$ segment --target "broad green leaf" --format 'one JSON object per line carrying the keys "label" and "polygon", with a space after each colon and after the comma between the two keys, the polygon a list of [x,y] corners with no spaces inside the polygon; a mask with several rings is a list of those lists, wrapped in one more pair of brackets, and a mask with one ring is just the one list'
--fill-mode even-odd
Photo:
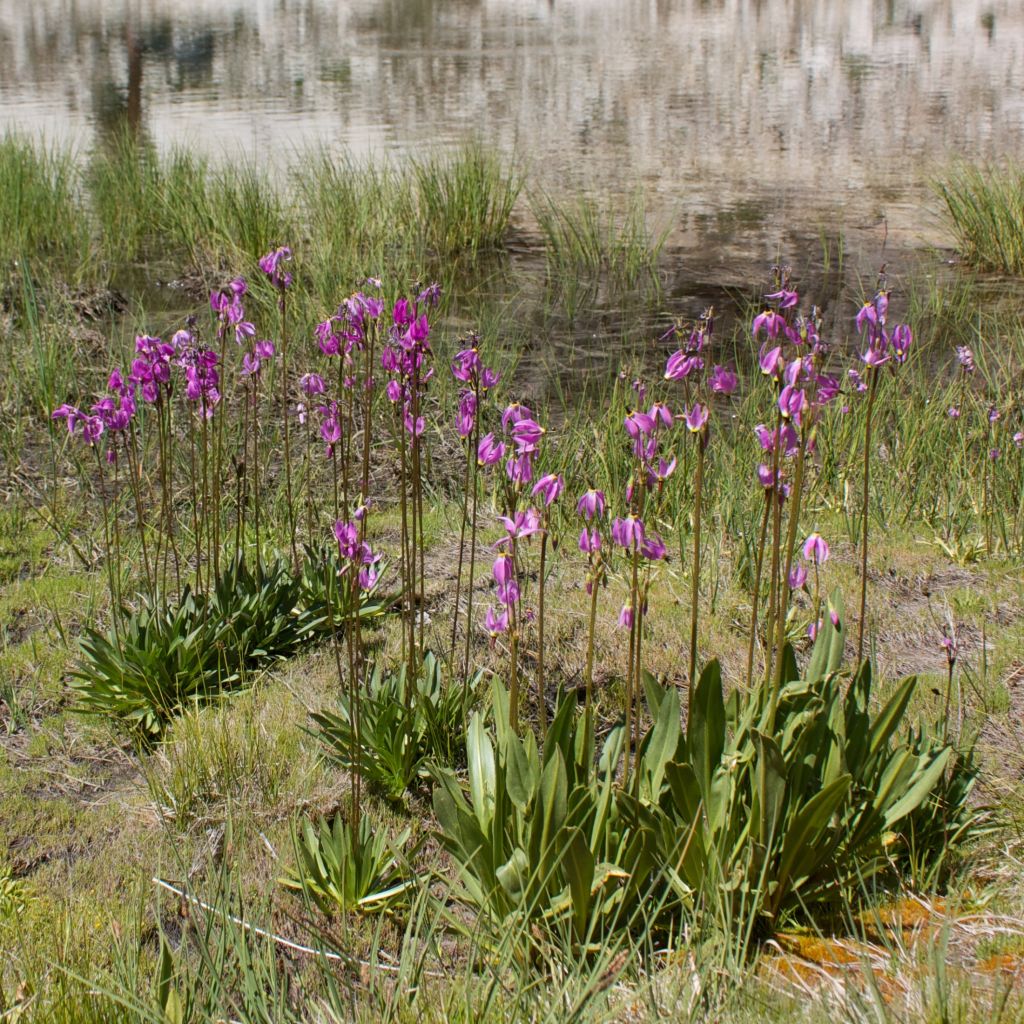
{"label": "broad green leaf", "polygon": [[869,749],[871,754],[875,754],[884,748],[903,721],[908,706],[918,679],[913,675],[903,680],[892,697],[875,719],[870,732]]}
{"label": "broad green leaf", "polygon": [[756,761],[757,813],[754,823],[756,840],[767,848],[773,845],[786,797],[786,765],[776,743],[769,737],[757,731],[754,736],[758,752]]}
{"label": "broad green leaf", "polygon": [[582,937],[586,931],[591,901],[591,888],[593,884],[595,867],[594,857],[580,828],[572,828],[567,835],[565,854],[566,870],[572,899],[577,935]]}
{"label": "broad green leaf", "polygon": [[515,906],[520,904],[526,891],[531,874],[530,863],[526,853],[520,848],[516,848],[508,861],[497,869],[496,874],[497,880]]}
{"label": "broad green leaf", "polygon": [[467,738],[467,753],[471,800],[473,809],[482,831],[488,832],[493,818],[496,792],[496,785],[494,751],[483,724],[482,716],[475,712],[471,717]]}
{"label": "broad green leaf", "polygon": [[929,797],[945,770],[952,754],[952,748],[946,747],[911,784],[902,797],[893,804],[884,814],[885,827],[890,827],[899,820],[915,810]]}
{"label": "broad green leaf", "polygon": [[705,801],[710,798],[712,777],[721,760],[725,745],[725,714],[720,666],[717,660],[713,660],[705,668],[699,678],[691,705],[691,719],[687,724],[687,747],[696,777]]}
{"label": "broad green leaf", "polygon": [[512,735],[508,740],[505,751],[506,757],[506,783],[509,797],[520,812],[525,813],[534,796],[538,780],[538,769],[531,762],[519,738]]}
{"label": "broad green leaf", "polygon": [[678,693],[675,687],[670,687],[662,696],[657,708],[657,715],[644,750],[641,766],[646,782],[649,798],[654,802],[658,801],[664,775],[665,767],[676,755],[681,739],[680,709]]}
{"label": "broad green leaf", "polygon": [[791,884],[807,876],[832,851],[821,843],[823,831],[847,795],[852,781],[850,775],[844,775],[816,794],[786,821],[786,831],[776,876],[779,888],[774,903],[775,907]]}

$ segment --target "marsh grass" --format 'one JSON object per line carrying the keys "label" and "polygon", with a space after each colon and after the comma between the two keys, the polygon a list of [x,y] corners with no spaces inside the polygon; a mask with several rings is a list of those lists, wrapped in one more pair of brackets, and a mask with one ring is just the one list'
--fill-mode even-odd
{"label": "marsh grass", "polygon": [[571,315],[581,307],[588,297],[596,297],[603,288],[617,298],[630,291],[658,292],[657,266],[668,231],[654,232],[650,228],[642,196],[636,195],[619,209],[585,195],[578,196],[574,203],[555,202],[550,195],[539,193],[532,198],[531,207],[544,241],[549,285],[565,304]]}
{"label": "marsh grass", "polygon": [[74,281],[84,276],[91,261],[89,227],[81,212],[80,171],[73,154],[55,147],[49,147],[9,133],[0,138],[0,244],[5,260],[30,261],[38,274],[50,268]]}
{"label": "marsh grass", "polygon": [[100,258],[115,269],[131,265],[156,247],[158,238],[163,169],[155,150],[126,131],[117,134],[94,151],[85,170],[85,176],[98,228]]}
{"label": "marsh grass", "polygon": [[982,268],[1017,275],[1024,274],[1024,168],[1014,161],[1001,165],[962,165],[934,184],[936,191],[943,201],[959,250],[967,262]]}
{"label": "marsh grass", "polygon": [[426,246],[443,257],[464,256],[473,257],[483,250],[499,247],[506,235],[512,210],[522,188],[522,177],[515,165],[506,164],[494,153],[475,143],[449,156],[435,156],[413,164],[412,175],[415,182],[415,209]]}

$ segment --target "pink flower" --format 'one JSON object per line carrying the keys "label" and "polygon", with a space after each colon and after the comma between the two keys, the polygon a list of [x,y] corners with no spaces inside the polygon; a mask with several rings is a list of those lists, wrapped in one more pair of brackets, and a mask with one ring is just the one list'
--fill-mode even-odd
{"label": "pink flower", "polygon": [[770,339],[776,339],[783,327],[785,322],[783,317],[778,313],[769,309],[755,317],[752,327],[752,336],[756,340],[763,329]]}
{"label": "pink flower", "polygon": [[532,415],[531,410],[526,406],[516,402],[506,407],[503,413],[501,422],[503,430],[509,430],[510,425],[513,425],[523,419],[529,419]]}
{"label": "pink flower", "polygon": [[292,282],[292,275],[281,270],[281,263],[292,260],[291,248],[280,246],[268,253],[259,260],[259,267],[267,276],[273,286],[281,290],[288,288]]}
{"label": "pink flower", "polygon": [[659,424],[670,428],[674,423],[674,417],[667,405],[661,402],[655,402],[648,411],[648,415],[654,422],[656,428]]}
{"label": "pink flower", "polygon": [[504,586],[514,578],[514,568],[513,559],[510,553],[503,552],[498,555],[493,564],[492,569],[494,579],[498,586]]}
{"label": "pink flower", "polygon": [[779,309],[788,309],[798,305],[799,297],[797,292],[784,289],[765,295],[765,299],[777,303]]}
{"label": "pink flower", "polygon": [[326,384],[324,380],[320,375],[313,373],[306,373],[300,379],[300,388],[306,395],[311,397],[315,395],[322,394],[326,391]]}
{"label": "pink flower", "polygon": [[585,526],[580,534],[579,543],[579,550],[587,555],[599,552],[601,548],[601,540],[599,531],[595,528],[589,531]]}
{"label": "pink flower", "polygon": [[604,493],[599,490],[589,489],[579,498],[576,511],[589,521],[604,514],[606,501]]}
{"label": "pink flower", "polygon": [[800,589],[806,582],[808,574],[806,567],[798,565],[792,567],[788,577],[788,582],[790,589],[795,590]]}
{"label": "pink flower", "polygon": [[778,407],[784,419],[794,419],[797,423],[801,423],[801,416],[806,404],[804,392],[788,383],[781,391],[778,401]]}
{"label": "pink flower", "polygon": [[910,327],[904,324],[900,324],[893,329],[891,339],[894,357],[898,363],[902,364],[906,362],[913,339]]}
{"label": "pink flower", "polygon": [[661,538],[655,533],[651,532],[646,534],[642,541],[640,550],[643,557],[651,561],[657,561],[667,558],[667,550],[665,545]]}
{"label": "pink flower", "polygon": [[540,516],[536,509],[530,508],[517,512],[513,518],[503,516],[499,517],[506,530],[507,536],[498,541],[498,545],[517,540],[525,539],[540,531]]}
{"label": "pink flower", "polygon": [[645,532],[643,523],[636,515],[630,514],[623,518],[616,518],[612,525],[612,538],[615,543],[626,549],[637,548],[643,543]]}
{"label": "pink flower", "polygon": [[864,302],[855,319],[858,333],[862,332],[865,322],[871,326],[877,325],[878,321],[878,315],[874,301]]}
{"label": "pink flower", "polygon": [[489,433],[480,440],[477,454],[478,464],[482,466],[493,466],[504,457],[506,447],[504,442],[497,442],[493,433]]}
{"label": "pink flower", "polygon": [[632,411],[625,418],[624,425],[628,435],[635,440],[648,435],[654,430],[655,422],[653,418],[649,415],[640,411]]}
{"label": "pink flower", "polygon": [[623,605],[618,618],[618,625],[622,628],[631,629],[634,621],[634,612],[632,604],[628,603]]}
{"label": "pink flower", "polygon": [[830,553],[829,546],[822,536],[816,532],[810,534],[805,543],[803,550],[804,559],[820,566],[828,560]]}
{"label": "pink flower", "polygon": [[709,412],[707,406],[703,406],[699,403],[695,403],[685,414],[685,419],[688,430],[693,433],[698,433],[703,430],[708,420]]}
{"label": "pink flower", "polygon": [[492,605],[486,609],[484,622],[485,627],[492,640],[502,633],[506,632],[508,628],[509,618],[507,609],[503,609],[500,613],[496,613]]}
{"label": "pink flower", "polygon": [[664,375],[664,379],[672,381],[682,380],[703,369],[705,361],[698,355],[680,350],[668,358]]}
{"label": "pink flower", "polygon": [[477,402],[475,392],[467,391],[463,395],[460,401],[456,416],[456,426],[459,437],[465,439],[471,434],[475,425]]}
{"label": "pink flower", "polygon": [[763,374],[777,381],[784,367],[781,346],[770,348],[763,344],[759,352],[758,361]]}
{"label": "pink flower", "polygon": [[713,369],[710,378],[710,382],[711,390],[716,393],[726,395],[732,394],[736,389],[738,383],[736,374],[730,370],[717,364]]}
{"label": "pink flower", "polygon": [[564,488],[564,481],[562,475],[547,474],[538,480],[531,492],[534,497],[540,493],[545,506],[550,506],[560,495]]}
{"label": "pink flower", "polygon": [[521,452],[533,449],[539,443],[545,432],[544,428],[531,418],[527,417],[522,417],[515,422],[511,430],[512,437],[517,447]]}

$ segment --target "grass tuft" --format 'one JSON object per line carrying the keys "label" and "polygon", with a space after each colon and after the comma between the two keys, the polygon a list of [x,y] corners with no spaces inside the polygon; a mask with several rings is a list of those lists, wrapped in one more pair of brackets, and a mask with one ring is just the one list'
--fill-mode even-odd
{"label": "grass tuft", "polygon": [[1024,274],[1024,167],[1013,162],[1002,167],[988,166],[963,166],[953,171],[945,181],[938,182],[935,187],[944,202],[960,251],[967,262],[983,268],[1018,275]]}

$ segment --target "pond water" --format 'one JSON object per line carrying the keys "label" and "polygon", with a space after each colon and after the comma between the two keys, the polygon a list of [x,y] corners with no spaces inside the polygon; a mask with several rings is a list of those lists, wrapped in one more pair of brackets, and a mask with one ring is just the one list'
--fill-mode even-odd
{"label": "pond water", "polygon": [[184,142],[223,160],[238,154],[269,161],[289,157],[311,143],[343,147],[357,154],[397,158],[478,138],[522,159],[532,184],[554,191],[626,196],[642,189],[654,222],[666,228],[681,278],[737,283],[779,258],[796,259],[810,247],[819,259],[824,238],[866,269],[895,250],[948,243],[927,181],[956,158],[991,159],[1024,153],[1024,4],[1016,0],[306,0],[0,0],[0,125],[86,146],[126,121],[163,148]]}

